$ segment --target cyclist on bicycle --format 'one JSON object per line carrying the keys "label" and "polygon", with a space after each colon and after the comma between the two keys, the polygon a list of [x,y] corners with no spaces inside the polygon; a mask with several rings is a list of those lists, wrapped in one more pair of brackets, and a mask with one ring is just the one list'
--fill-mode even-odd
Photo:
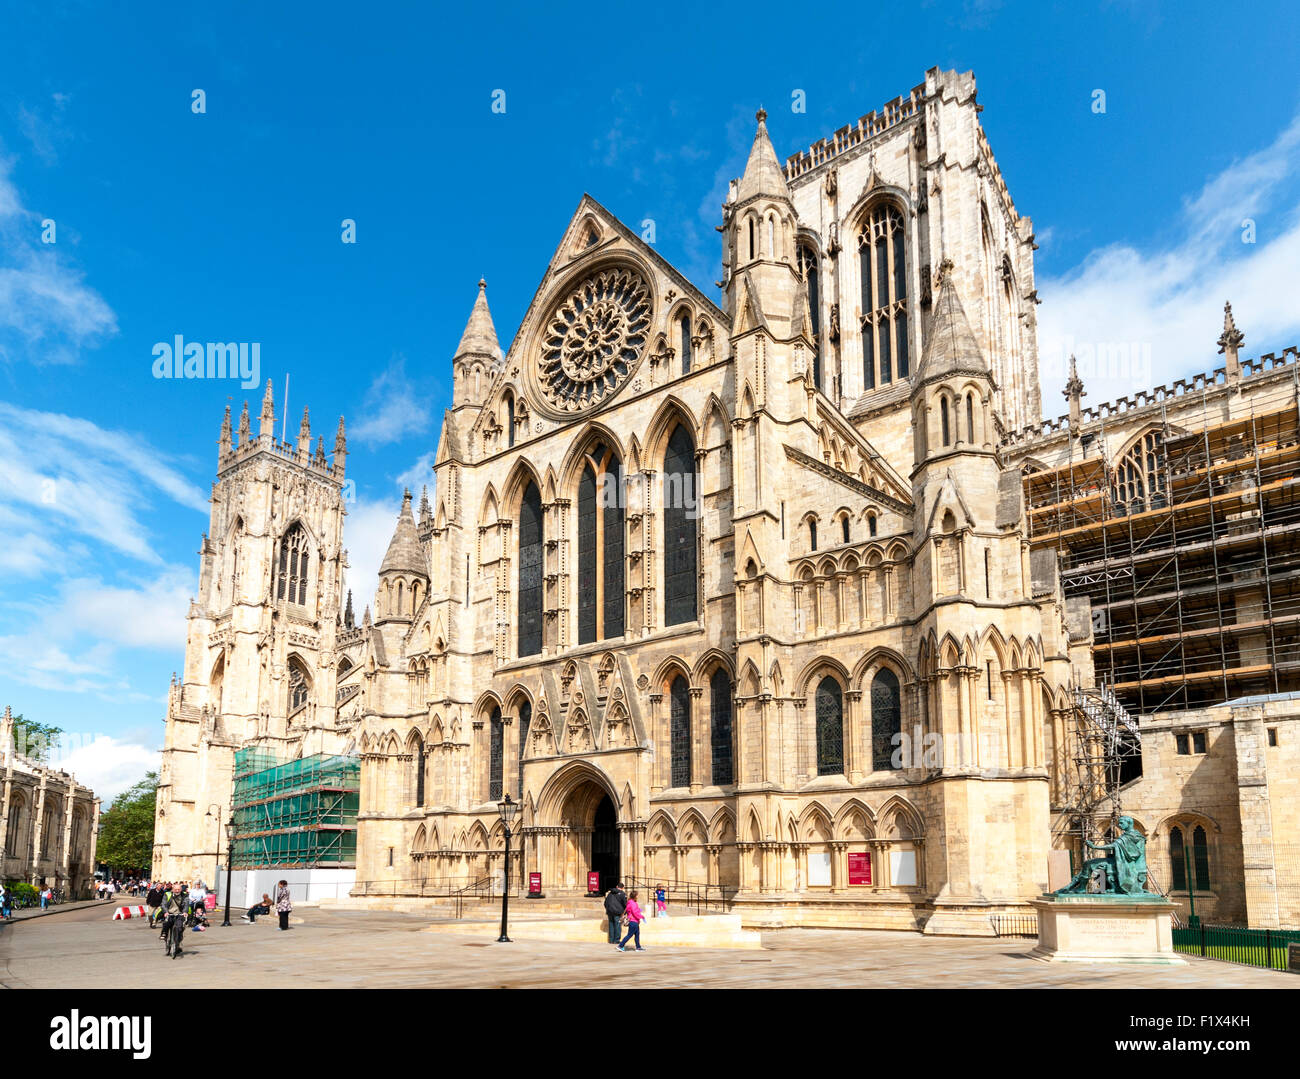
{"label": "cyclist on bicycle", "polygon": [[[178,920],[180,924],[180,935],[183,935],[185,919],[188,912],[188,903],[187,896],[184,890],[168,890],[164,895],[161,911],[161,918],[163,927],[160,940],[168,941],[171,933]],[[180,936],[176,939],[178,949]]]}

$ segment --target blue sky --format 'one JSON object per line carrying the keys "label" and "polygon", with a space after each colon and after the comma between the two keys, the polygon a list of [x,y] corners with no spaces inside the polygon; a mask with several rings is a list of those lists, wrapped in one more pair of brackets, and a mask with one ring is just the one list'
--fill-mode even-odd
{"label": "blue sky", "polygon": [[[288,374],[292,434],[305,403],[329,445],[340,412],[350,423],[349,474],[358,484],[347,532],[361,611],[405,484],[423,482],[450,387],[447,365],[483,275],[499,335],[507,345],[584,190],[632,225],[653,218],[658,250],[713,296],[718,275],[720,202],[749,151],[755,107],[765,105],[778,154],[791,154],[921,82],[929,66],[975,69],[986,130],[1019,210],[1035,220],[1045,411],[1059,413],[1064,351],[1091,340],[1141,344],[1143,385],[1214,367],[1223,299],[1232,299],[1250,356],[1300,341],[1300,308],[1293,300],[1300,246],[1297,24],[1285,5],[1129,4],[837,5],[823,17],[782,3],[679,14],[645,8],[484,5],[233,5],[196,14],[167,5],[9,4],[0,24],[0,650],[0,703],[75,733],[69,765],[108,795],[138,779],[160,746],[168,676],[179,668],[223,405],[261,396],[229,382],[154,380],[151,349],[157,341],[257,341],[280,406]],[[1089,403],[1137,387],[1092,379]],[[342,219],[356,221],[357,244],[341,243]],[[206,93],[206,113],[192,112],[193,90]],[[795,90],[804,91],[807,112],[791,111]],[[505,113],[491,110],[495,90],[505,90]]]}

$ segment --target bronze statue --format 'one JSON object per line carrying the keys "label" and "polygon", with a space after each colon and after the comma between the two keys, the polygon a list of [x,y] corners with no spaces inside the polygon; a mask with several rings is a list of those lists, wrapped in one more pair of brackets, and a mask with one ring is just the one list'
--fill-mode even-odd
{"label": "bronze statue", "polygon": [[1120,832],[1111,843],[1096,844],[1085,840],[1087,847],[1108,852],[1107,857],[1087,859],[1069,884],[1051,894],[1060,895],[1083,893],[1118,896],[1146,895],[1147,865],[1145,854],[1146,838],[1136,830],[1132,817],[1122,816],[1117,820]]}

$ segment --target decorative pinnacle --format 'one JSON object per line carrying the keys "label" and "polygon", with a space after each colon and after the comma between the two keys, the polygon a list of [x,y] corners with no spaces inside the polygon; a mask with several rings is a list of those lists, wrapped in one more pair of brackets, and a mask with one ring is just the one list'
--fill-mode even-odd
{"label": "decorative pinnacle", "polygon": [[1082,381],[1077,372],[1076,357],[1072,354],[1069,358],[1069,374],[1063,394],[1068,399],[1075,396],[1081,397],[1086,395]]}
{"label": "decorative pinnacle", "polygon": [[336,436],[335,445],[334,449],[336,454],[346,451],[346,443],[344,417],[340,415]]}
{"label": "decorative pinnacle", "polygon": [[756,113],[756,119],[760,124],[765,123],[767,116],[767,112],[761,105]]}
{"label": "decorative pinnacle", "polygon": [[1220,354],[1229,349],[1237,350],[1244,342],[1244,335],[1235,325],[1230,302],[1226,302],[1224,309],[1224,322],[1223,331],[1217,342]]}

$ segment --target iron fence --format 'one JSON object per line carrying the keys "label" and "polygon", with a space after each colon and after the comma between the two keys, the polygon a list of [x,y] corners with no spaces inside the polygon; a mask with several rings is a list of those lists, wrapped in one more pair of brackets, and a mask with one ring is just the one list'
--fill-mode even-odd
{"label": "iron fence", "polygon": [[1254,929],[1246,927],[1201,924],[1197,927],[1172,929],[1174,951],[1200,957],[1238,963],[1266,969],[1285,970],[1287,962],[1287,945],[1293,943],[1300,945],[1300,930]]}
{"label": "iron fence", "polygon": [[1031,914],[1013,914],[991,915],[990,919],[995,937],[1014,937],[1037,938],[1039,934],[1038,919],[1036,912]]}

